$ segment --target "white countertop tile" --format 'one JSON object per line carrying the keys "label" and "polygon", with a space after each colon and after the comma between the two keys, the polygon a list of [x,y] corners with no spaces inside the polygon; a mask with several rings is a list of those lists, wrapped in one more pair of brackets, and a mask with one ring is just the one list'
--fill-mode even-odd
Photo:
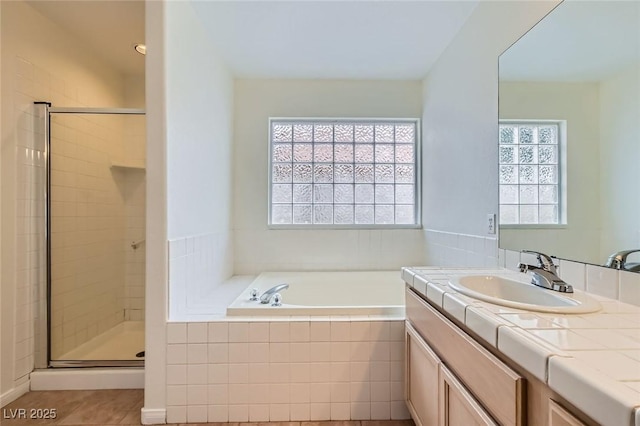
{"label": "white countertop tile", "polygon": [[546,383],[547,379],[547,373],[548,359],[553,356],[565,356],[564,352],[541,341],[536,344],[532,344],[532,337],[525,331],[517,327],[499,327],[497,331],[498,332],[497,345],[498,349],[508,357],[531,373],[541,381]]}
{"label": "white countertop tile", "polygon": [[506,327],[513,326],[512,324],[480,306],[475,305],[471,305],[466,308],[465,324],[468,328],[494,347],[498,347],[498,328],[502,326]]}
{"label": "white countertop tile", "polygon": [[632,328],[640,329],[640,323],[633,321],[628,314],[615,314],[606,313],[602,314],[593,314],[584,316],[585,321],[594,325],[591,327],[584,327],[587,328],[598,328],[619,329],[623,328],[627,329]]}
{"label": "white countertop tile", "polygon": [[632,350],[622,350],[618,352],[620,353],[635,360],[640,361],[640,349],[636,349]]}
{"label": "white countertop tile", "polygon": [[640,381],[640,361],[628,357],[616,351],[573,351],[569,354],[574,358],[582,361],[596,370],[616,380],[620,381],[625,380]]}
{"label": "white countertop tile", "polygon": [[445,293],[443,299],[443,303],[442,307],[455,318],[459,321],[464,324],[465,322],[466,309],[468,305],[472,305],[476,302],[473,299],[457,293]]}
{"label": "white countertop tile", "polygon": [[536,314],[530,313],[504,313],[498,315],[508,322],[524,329],[545,329],[560,328],[561,326],[548,319]]}
{"label": "white countertop tile", "polygon": [[563,328],[569,328],[573,329],[584,328],[595,328],[595,325],[587,320],[583,317],[578,315],[561,314],[543,313],[537,313],[535,314],[554,323]]}
{"label": "white countertop tile", "polygon": [[592,341],[597,342],[610,349],[635,349],[640,348],[640,343],[620,333],[614,329],[577,329],[572,332]]}
{"label": "white countertop tile", "polygon": [[580,360],[573,358],[551,357],[549,361],[549,377],[548,382],[549,386],[590,417],[603,426],[612,426],[635,425],[635,407],[639,405],[638,393],[621,382],[617,382]]}
{"label": "white countertop tile", "polygon": [[567,350],[578,350],[601,349],[605,349],[605,346],[595,341],[591,340],[579,335],[572,331],[567,329],[546,329],[542,330],[536,329],[528,330],[528,332],[540,338],[558,349]]}
{"label": "white countertop tile", "polygon": [[436,282],[430,281],[427,285],[426,292],[421,293],[426,296],[428,300],[429,300],[438,306],[442,308],[443,299],[445,292],[450,291],[449,287],[443,284]]}

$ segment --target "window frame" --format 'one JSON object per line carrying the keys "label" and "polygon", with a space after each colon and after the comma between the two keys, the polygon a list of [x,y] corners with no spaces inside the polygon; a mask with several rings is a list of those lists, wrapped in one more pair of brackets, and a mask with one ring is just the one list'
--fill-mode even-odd
{"label": "window frame", "polygon": [[[317,230],[321,229],[334,230],[354,230],[373,229],[380,230],[419,229],[423,228],[421,214],[422,210],[421,187],[422,174],[421,165],[421,118],[357,117],[268,117],[268,145],[267,168],[268,175],[267,190],[268,194],[267,201],[267,230]],[[414,210],[415,224],[312,224],[272,224],[273,149],[272,133],[273,127],[273,122],[282,122],[294,124],[312,124],[323,123],[338,124],[342,123],[365,124],[391,123],[396,124],[406,123],[415,125],[414,158]],[[335,206],[335,202],[329,205]]]}
{"label": "window frame", "polygon": [[[567,121],[560,119],[516,119],[512,118],[506,119],[498,119],[498,128],[503,125],[515,125],[528,124],[538,126],[542,126],[552,124],[557,126],[558,130],[558,139],[557,143],[558,149],[558,181],[557,185],[558,191],[558,223],[531,223],[503,224],[499,222],[499,227],[503,229],[563,229],[568,228],[568,219],[567,180],[568,173],[567,166],[567,151],[568,147],[567,128]],[[498,213],[502,204],[500,201],[500,196],[498,193]],[[498,179],[498,191],[500,194],[500,186],[502,185]],[[498,169],[502,165],[498,157]],[[498,147],[500,147],[500,137],[498,134]],[[498,219],[500,218],[500,214],[498,214]]]}

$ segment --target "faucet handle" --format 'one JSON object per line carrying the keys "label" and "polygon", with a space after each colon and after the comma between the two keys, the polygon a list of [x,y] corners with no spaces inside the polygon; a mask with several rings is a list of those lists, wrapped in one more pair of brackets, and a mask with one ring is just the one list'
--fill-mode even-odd
{"label": "faucet handle", "polygon": [[252,288],[250,292],[250,296],[249,301],[257,301],[258,299],[258,289],[256,288]]}
{"label": "faucet handle", "polygon": [[275,293],[271,298],[271,306],[278,307],[282,305],[282,297],[280,293]]}
{"label": "faucet handle", "polygon": [[521,250],[522,253],[534,254],[537,258],[540,267],[546,270],[555,274],[557,273],[556,266],[553,261],[551,257],[543,253],[537,251],[529,250]]}

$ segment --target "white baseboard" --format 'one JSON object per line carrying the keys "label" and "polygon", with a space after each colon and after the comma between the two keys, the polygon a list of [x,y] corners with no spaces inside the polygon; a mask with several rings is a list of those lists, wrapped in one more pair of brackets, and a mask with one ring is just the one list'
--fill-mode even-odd
{"label": "white baseboard", "polygon": [[84,390],[107,389],[144,389],[144,368],[106,368],[102,369],[66,368],[55,368],[57,369],[37,370],[31,373],[31,390]]}
{"label": "white baseboard", "polygon": [[141,422],[143,425],[166,424],[166,409],[151,409],[141,408]]}
{"label": "white baseboard", "polygon": [[0,407],[3,407],[9,404],[28,392],[30,388],[30,381],[28,380],[23,383],[18,385],[6,392],[0,395]]}

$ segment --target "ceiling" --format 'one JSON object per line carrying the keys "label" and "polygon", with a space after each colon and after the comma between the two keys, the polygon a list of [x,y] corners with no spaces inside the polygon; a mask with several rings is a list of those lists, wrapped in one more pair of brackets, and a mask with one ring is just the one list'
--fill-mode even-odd
{"label": "ceiling", "polygon": [[145,29],[145,14],[144,1],[136,0],[121,0],[117,1],[95,0],[70,1],[66,0],[31,0],[27,3],[48,18],[85,42],[95,53],[124,74],[139,75],[144,73],[144,57],[136,52],[133,47],[136,43],[144,43]]}
{"label": "ceiling", "polygon": [[592,1],[566,0],[553,11],[500,57],[500,79],[515,81],[600,81],[612,73],[640,61],[640,1]]}
{"label": "ceiling", "polygon": [[421,79],[452,40],[477,5],[479,1],[369,1],[365,0],[335,1],[192,1],[193,5],[211,39],[212,44],[236,76],[244,78],[307,78],[330,79]]}
{"label": "ceiling", "polygon": [[[399,0],[377,1],[361,0],[339,1],[328,0],[314,1],[303,0],[291,1],[246,1],[190,0],[217,51],[236,76],[250,78],[421,79],[452,40],[476,6],[479,1],[433,0],[409,1]],[[133,45],[144,40],[144,0],[109,0],[28,0],[29,4],[53,21],[79,37],[105,60],[126,74],[144,74],[144,58],[133,51]]]}

